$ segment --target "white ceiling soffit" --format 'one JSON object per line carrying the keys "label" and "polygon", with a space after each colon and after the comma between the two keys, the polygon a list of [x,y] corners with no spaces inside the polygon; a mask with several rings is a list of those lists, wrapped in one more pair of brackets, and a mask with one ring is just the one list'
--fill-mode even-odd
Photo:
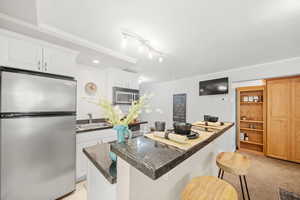
{"label": "white ceiling soffit", "polygon": [[2,13],[12,17],[23,21],[32,24],[37,24],[37,9],[36,0],[0,0],[0,13]]}
{"label": "white ceiling soffit", "polygon": [[138,58],[138,62],[134,67],[144,75],[157,80],[170,80],[200,74],[205,74],[284,59],[300,56],[300,0],[204,0],[175,1],[170,0],[62,0],[39,0],[40,14],[41,23],[49,25],[81,37],[119,52],[121,40],[120,31],[122,27],[142,36],[153,43],[156,48],[168,54],[163,63],[159,63],[156,58],[150,61],[145,53],[139,55],[137,51],[138,45],[130,41],[127,49],[122,51],[127,55]]}
{"label": "white ceiling soffit", "polygon": [[[15,32],[20,33],[32,37],[43,40],[75,50],[79,51],[83,55],[93,55],[93,58],[101,59],[99,66],[104,67],[116,67],[120,68],[129,67],[136,64],[137,60],[134,58],[125,55],[121,53],[91,42],[87,40],[65,32],[57,29],[48,25],[42,24],[38,24],[40,20],[38,18],[38,11],[36,3],[36,0],[21,1],[15,0],[0,0],[0,28],[6,29]],[[78,64],[84,64],[91,65],[91,61],[83,63]]]}
{"label": "white ceiling soffit", "polygon": [[137,60],[136,59],[125,55],[120,53],[104,47],[95,43],[91,42],[87,40],[71,34],[60,30],[54,27],[44,24],[39,24],[39,29],[46,33],[48,33],[57,37],[59,37],[68,41],[82,46],[87,47],[98,52],[101,52],[102,54],[111,56],[128,62],[132,64],[136,64]]}
{"label": "white ceiling soffit", "polygon": [[[6,8],[5,13],[32,24],[36,23],[41,25],[40,31],[44,31],[43,34],[52,34],[61,41],[65,37],[70,39],[66,42],[86,50],[81,56],[99,55],[100,64],[102,56],[114,58],[119,56],[118,60],[122,61],[152,80],[168,80],[181,78],[198,74],[212,73],[247,66],[300,56],[300,0],[228,0],[224,1],[216,0],[191,0],[187,1],[161,0],[48,0],[35,0],[37,4],[32,0],[0,0],[0,2],[9,1],[9,3],[0,5]],[[137,54],[138,45],[130,41],[128,48],[124,50],[120,49],[121,38],[120,33],[120,28],[125,28],[142,36],[160,50],[168,54],[163,63],[159,63],[156,59],[149,60],[146,54]],[[87,62],[87,58],[80,58],[81,62]],[[103,60],[103,65],[110,65],[108,61],[107,64]]]}

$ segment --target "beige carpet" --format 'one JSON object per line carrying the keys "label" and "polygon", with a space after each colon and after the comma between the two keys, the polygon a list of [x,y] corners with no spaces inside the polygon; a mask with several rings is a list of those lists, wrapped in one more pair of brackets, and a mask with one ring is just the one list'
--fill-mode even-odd
{"label": "beige carpet", "polygon": [[[248,187],[250,194],[250,198],[253,200],[279,200],[279,187],[292,192],[300,194],[300,164],[274,159],[263,156],[248,154],[244,153],[251,159],[251,167],[247,176]],[[225,173],[223,178],[230,183],[235,186],[240,195],[240,199],[242,199],[239,181],[238,177]]]}

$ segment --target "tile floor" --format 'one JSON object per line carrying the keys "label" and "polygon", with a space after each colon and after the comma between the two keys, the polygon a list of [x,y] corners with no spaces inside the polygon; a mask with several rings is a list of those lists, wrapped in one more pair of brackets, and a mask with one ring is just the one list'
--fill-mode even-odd
{"label": "tile floor", "polygon": [[76,191],[71,194],[70,195],[65,197],[59,200],[87,200],[87,194],[86,185],[86,181],[83,181],[79,183],[76,186]]}

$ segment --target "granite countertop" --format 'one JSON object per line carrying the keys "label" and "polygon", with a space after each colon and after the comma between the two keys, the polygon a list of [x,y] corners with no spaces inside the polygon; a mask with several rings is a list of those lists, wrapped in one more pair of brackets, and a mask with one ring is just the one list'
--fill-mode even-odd
{"label": "granite countertop", "polygon": [[[89,147],[83,149],[84,153],[87,157],[95,166],[102,174],[111,184],[115,184],[117,180],[117,172],[116,163],[112,162],[109,156],[110,149],[112,144],[116,143],[116,141],[108,143],[103,143],[99,144]],[[136,138],[142,136],[142,132],[137,132],[131,137]]]}
{"label": "granite countertop", "polygon": [[157,142],[143,136],[135,138],[128,140],[123,144],[111,144],[111,151],[117,154],[121,158],[146,175],[152,179],[155,180],[165,174],[185,160],[204,147],[213,141],[220,136],[234,125],[233,123],[225,129],[218,131],[209,138],[203,142],[193,147],[189,150],[185,151],[172,146]]}
{"label": "granite countertop", "polygon": [[83,149],[84,154],[88,157],[88,158],[103,175],[111,184],[115,184],[117,179],[117,175],[116,164],[112,162],[109,156],[110,149],[111,143],[102,143],[104,144],[99,144],[89,147]]}
{"label": "granite countertop", "polygon": [[[75,133],[82,133],[94,131],[109,129],[113,128],[113,126],[111,125],[105,125],[107,126],[97,127],[93,127],[91,126],[90,128],[86,128],[81,130],[80,129],[75,131],[77,132]],[[137,125],[149,123],[146,121],[140,121],[142,122],[138,122],[130,124],[129,125],[129,129],[132,126]],[[88,124],[88,123],[89,122],[85,123]],[[100,121],[99,123],[101,123]]]}

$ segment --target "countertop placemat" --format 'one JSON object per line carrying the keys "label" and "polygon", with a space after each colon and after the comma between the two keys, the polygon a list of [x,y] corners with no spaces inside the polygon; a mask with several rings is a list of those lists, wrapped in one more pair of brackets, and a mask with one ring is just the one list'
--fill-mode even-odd
{"label": "countertop placemat", "polygon": [[227,127],[228,126],[232,125],[231,124],[230,122],[224,122],[224,126],[223,124],[221,127],[220,122],[215,122],[217,123],[211,122],[207,122],[207,124],[206,126],[206,122],[202,121],[198,121],[200,122],[196,122],[192,124],[193,126],[205,128],[209,128],[214,129],[221,130]]}
{"label": "countertop placemat", "polygon": [[145,134],[146,137],[159,142],[176,147],[183,150],[188,150],[194,146],[204,141],[217,132],[210,132],[195,130],[192,131],[199,133],[199,137],[196,139],[188,140],[187,143],[183,144],[184,143],[180,143],[163,138],[155,136],[154,135],[153,133]]}

